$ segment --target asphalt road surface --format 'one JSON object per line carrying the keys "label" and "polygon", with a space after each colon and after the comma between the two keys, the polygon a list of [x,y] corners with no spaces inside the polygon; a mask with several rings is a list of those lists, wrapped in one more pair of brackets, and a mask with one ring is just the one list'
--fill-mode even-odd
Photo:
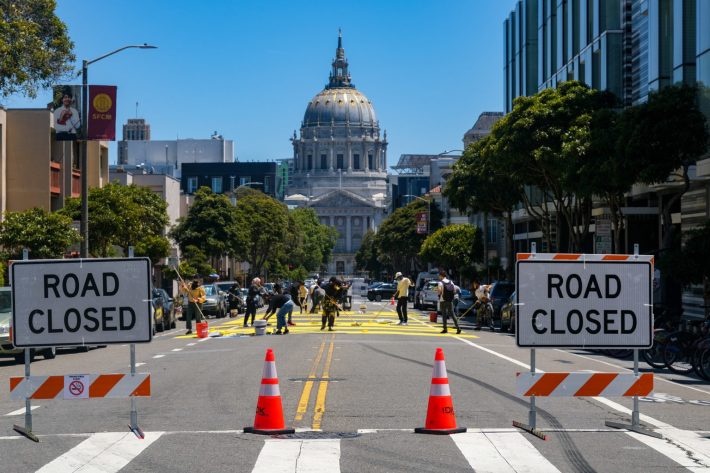
{"label": "asphalt road surface", "polygon": [[[320,331],[320,317],[294,313],[295,326],[288,335],[253,336],[254,328],[242,328],[242,318],[210,320],[211,337],[184,336],[184,322],[177,329],[157,335],[151,343],[137,345],[138,372],[151,373],[151,397],[137,399],[138,421],[146,436],[141,440],[129,431],[130,399],[33,400],[33,431],[41,441],[35,443],[13,432],[13,424],[24,425],[24,402],[9,400],[9,376],[23,376],[24,370],[10,359],[0,359],[0,416],[4,430],[0,437],[0,472],[29,472],[319,472],[627,472],[710,471],[710,386],[696,378],[658,372],[653,396],[640,399],[642,425],[664,436],[663,440],[605,426],[605,421],[629,422],[631,398],[537,398],[537,426],[547,437],[546,441],[512,426],[513,421],[528,422],[528,399],[515,394],[516,373],[529,370],[530,352],[516,347],[514,338],[506,333],[474,332],[466,321],[462,335],[440,334],[440,325],[429,321],[428,314],[410,309],[410,324],[398,327],[394,306],[356,300],[352,309],[336,318],[336,332]],[[63,352],[55,359],[32,362],[32,376],[129,372],[129,346],[114,345],[85,353]],[[266,349],[274,350],[286,425],[296,428],[295,434],[272,437],[243,433],[244,426],[253,426]],[[446,435],[415,434],[412,429],[424,426],[436,347],[443,348],[458,426],[468,428],[465,433]],[[589,371],[628,372],[632,363],[581,350],[537,350],[537,368],[549,372]]]}

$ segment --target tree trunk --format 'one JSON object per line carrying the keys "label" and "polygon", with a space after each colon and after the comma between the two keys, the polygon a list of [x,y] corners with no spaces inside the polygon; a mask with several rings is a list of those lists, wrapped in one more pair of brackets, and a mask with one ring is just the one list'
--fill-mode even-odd
{"label": "tree trunk", "polygon": [[508,280],[515,280],[515,270],[516,258],[514,252],[514,231],[512,219],[512,212],[510,211],[505,212],[506,220],[506,253],[508,256],[508,263],[506,269],[506,273]]}

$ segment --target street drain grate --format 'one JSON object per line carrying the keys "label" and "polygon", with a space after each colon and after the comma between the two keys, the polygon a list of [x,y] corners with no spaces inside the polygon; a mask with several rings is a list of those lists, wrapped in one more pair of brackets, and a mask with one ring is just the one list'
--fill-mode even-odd
{"label": "street drain grate", "polygon": [[306,432],[298,432],[293,434],[277,435],[271,437],[282,439],[337,439],[356,438],[361,436],[361,434],[356,432],[331,432],[311,431]]}
{"label": "street drain grate", "polygon": [[333,378],[327,377],[329,378],[290,378],[287,380],[295,382],[318,381],[332,381],[336,382],[345,380],[345,378]]}

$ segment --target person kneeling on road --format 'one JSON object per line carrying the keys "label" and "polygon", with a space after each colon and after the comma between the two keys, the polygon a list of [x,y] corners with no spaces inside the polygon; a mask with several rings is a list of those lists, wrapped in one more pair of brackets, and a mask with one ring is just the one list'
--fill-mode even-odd
{"label": "person kneeling on road", "polygon": [[[272,333],[276,335],[287,334],[290,332],[286,321],[286,317],[291,315],[295,305],[291,298],[290,294],[283,294],[282,287],[278,284],[274,286],[275,293],[271,298],[263,319],[267,320],[272,314],[276,313],[277,319],[277,329]],[[282,333],[282,327],[284,330]]]}

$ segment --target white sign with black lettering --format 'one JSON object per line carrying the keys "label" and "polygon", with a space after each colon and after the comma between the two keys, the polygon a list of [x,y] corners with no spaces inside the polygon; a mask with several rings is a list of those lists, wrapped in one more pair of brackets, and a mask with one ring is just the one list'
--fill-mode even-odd
{"label": "white sign with black lettering", "polygon": [[651,346],[653,338],[652,295],[652,264],[649,257],[619,261],[549,260],[533,258],[517,261],[517,345],[523,347],[613,348],[647,348]]}
{"label": "white sign with black lettering", "polygon": [[114,259],[28,260],[14,262],[11,267],[13,322],[13,344],[18,347],[37,347],[150,342],[152,337],[150,285],[150,261],[146,258]]}

